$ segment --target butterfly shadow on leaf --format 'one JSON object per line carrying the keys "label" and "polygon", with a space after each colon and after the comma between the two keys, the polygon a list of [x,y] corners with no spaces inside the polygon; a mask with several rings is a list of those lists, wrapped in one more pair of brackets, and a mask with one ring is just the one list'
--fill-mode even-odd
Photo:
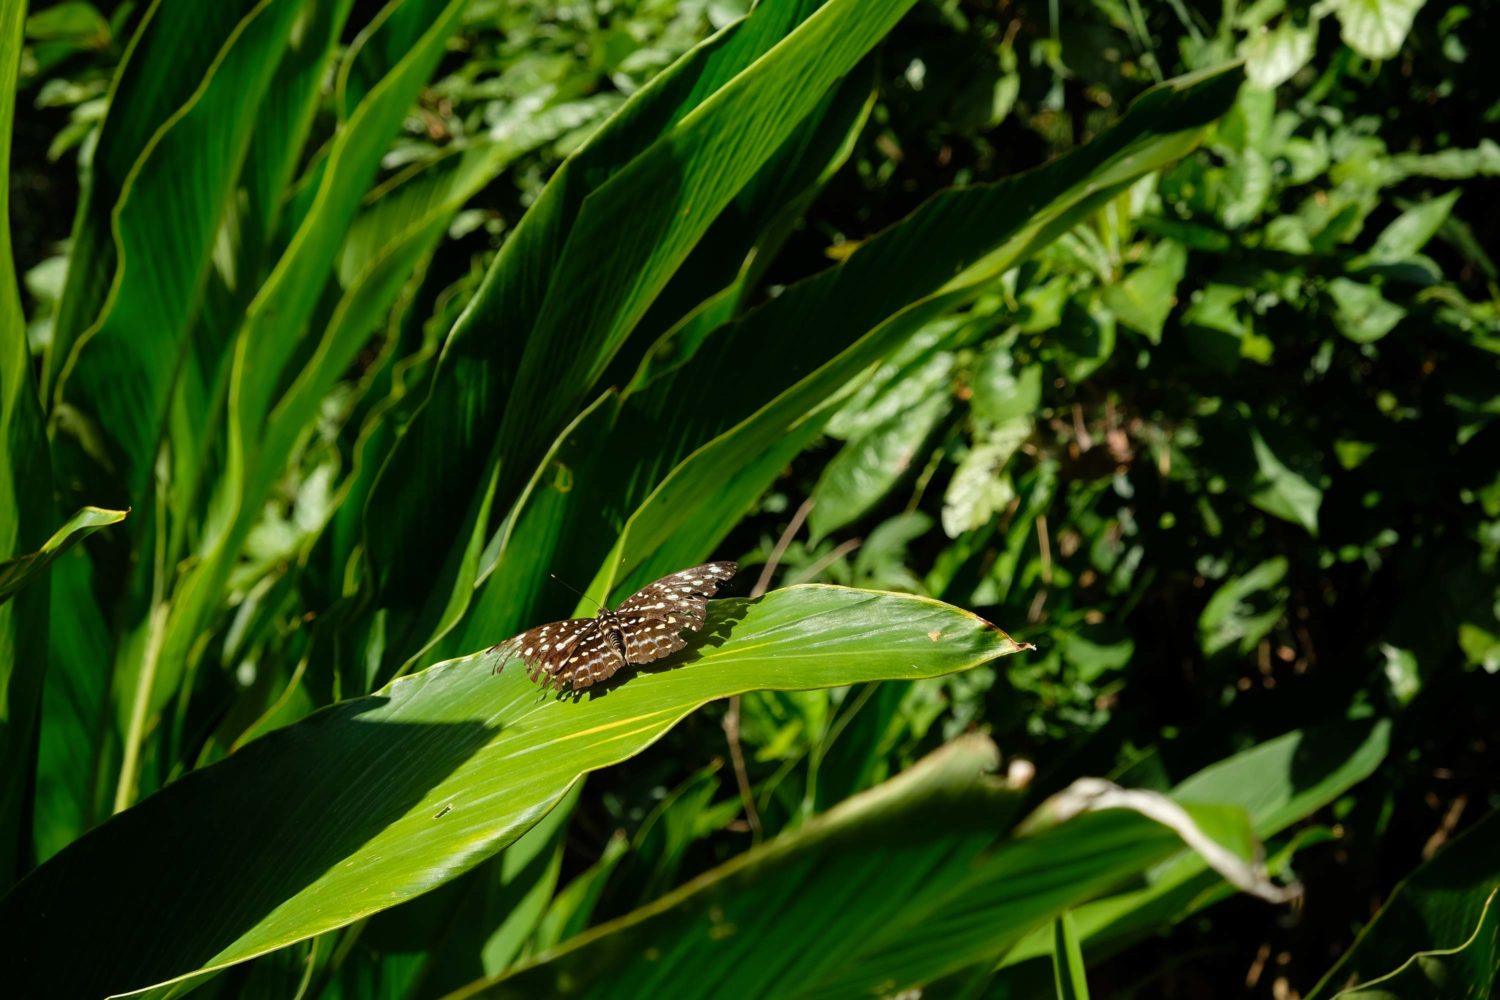
{"label": "butterfly shadow on leaf", "polygon": [[708,651],[722,647],[753,605],[764,598],[751,599],[733,598],[716,600],[709,605],[704,629],[684,634],[688,641],[687,647],[667,657],[644,664],[631,665],[604,681],[585,688],[549,692],[552,699],[576,702],[603,697],[640,675],[662,673],[690,666],[707,657]]}

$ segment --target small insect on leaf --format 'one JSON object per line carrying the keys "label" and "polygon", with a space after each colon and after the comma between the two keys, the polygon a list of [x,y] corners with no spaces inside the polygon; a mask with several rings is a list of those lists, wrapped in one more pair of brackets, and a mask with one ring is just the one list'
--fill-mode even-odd
{"label": "small insect on leaf", "polygon": [[624,666],[647,663],[667,656],[688,644],[680,633],[700,630],[706,622],[706,600],[739,570],[734,561],[704,564],[663,577],[637,592],[613,611],[603,607],[595,618],[570,619],[538,626],[492,648],[504,651],[494,670],[497,674],[511,658],[519,658],[528,666],[528,676],[546,687],[581,689],[608,679]]}

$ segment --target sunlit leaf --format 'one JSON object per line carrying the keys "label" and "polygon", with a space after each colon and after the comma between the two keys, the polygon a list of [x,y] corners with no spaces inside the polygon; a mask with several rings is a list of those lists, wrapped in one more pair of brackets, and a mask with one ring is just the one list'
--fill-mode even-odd
{"label": "sunlit leaf", "polygon": [[[776,591],[757,601],[715,601],[705,632],[685,654],[576,699],[547,695],[515,664],[494,678],[493,656],[451,661],[402,679],[373,695],[341,703],[253,742],[217,764],[194,771],[67,847],[0,902],[0,929],[26,958],[10,978],[21,992],[90,995],[129,992],[235,963],[367,916],[440,885],[512,843],[551,809],[583,773],[627,759],[654,741],[691,711],[710,700],[758,688],[797,689],[932,676],[972,667],[1018,648],[1005,634],[972,615],[928,599],[809,585]],[[61,961],[75,933],[87,933],[94,943],[89,963]]]}

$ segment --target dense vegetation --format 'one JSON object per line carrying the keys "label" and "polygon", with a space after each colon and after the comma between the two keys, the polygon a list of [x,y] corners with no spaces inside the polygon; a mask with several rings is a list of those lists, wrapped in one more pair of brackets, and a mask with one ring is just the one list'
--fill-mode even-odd
{"label": "dense vegetation", "polygon": [[[1500,955],[1500,271],[1495,7],[1397,0],[1183,4],[826,0],[532,3],[521,0],[161,0],[33,3],[0,9],[0,135],[11,141],[0,245],[0,872],[0,921],[20,995],[428,996],[657,995],[1466,997],[1490,995]],[[745,567],[686,654],[582,695],[545,697],[515,668],[492,677],[490,644],[712,557]]]}

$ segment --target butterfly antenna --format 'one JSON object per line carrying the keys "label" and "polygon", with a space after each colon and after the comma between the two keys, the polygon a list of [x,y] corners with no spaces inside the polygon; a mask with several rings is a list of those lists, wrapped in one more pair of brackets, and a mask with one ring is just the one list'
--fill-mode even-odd
{"label": "butterfly antenna", "polygon": [[591,597],[573,587],[554,573],[549,573],[550,577],[583,599],[595,604],[601,611],[606,610],[603,605],[598,602]]}

